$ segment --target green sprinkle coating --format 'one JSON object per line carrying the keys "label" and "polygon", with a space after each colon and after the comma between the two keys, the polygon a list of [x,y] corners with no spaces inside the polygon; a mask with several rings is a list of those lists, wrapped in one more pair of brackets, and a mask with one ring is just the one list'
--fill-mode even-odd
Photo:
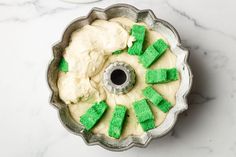
{"label": "green sprinkle coating", "polygon": [[145,36],[145,32],[146,30],[144,26],[138,25],[133,25],[131,30],[131,34],[135,39],[135,41],[134,41],[132,46],[128,49],[128,54],[133,55],[141,55],[143,53],[142,48],[143,50],[143,45]]}
{"label": "green sprinkle coating", "polygon": [[144,40],[145,34],[145,29],[146,31],[145,26],[139,25],[133,25],[132,28],[131,35],[135,37],[136,40],[140,41]]}
{"label": "green sprinkle coating", "polygon": [[156,50],[153,46],[152,44],[151,46],[150,46],[145,50],[143,54],[139,56],[139,62],[146,68],[147,68],[153,64],[159,57],[161,54],[157,51]]}
{"label": "green sprinkle coating", "polygon": [[169,69],[164,69],[148,70],[146,72],[145,79],[146,83],[150,84],[165,83],[172,81],[178,80],[178,70],[176,68],[173,68]]}
{"label": "green sprinkle coating", "polygon": [[154,104],[157,105],[163,100],[163,97],[159,94],[150,86],[146,87],[146,88],[142,90],[144,96]]}
{"label": "green sprinkle coating", "polygon": [[149,86],[144,89],[143,90],[143,94],[145,97],[162,111],[165,113],[169,111],[172,106],[171,103],[164,99],[153,87]]}
{"label": "green sprinkle coating", "polygon": [[128,54],[133,55],[139,55],[136,53],[141,51],[139,50],[142,49],[142,41],[135,41],[132,46],[132,48],[131,46],[128,50]]}
{"label": "green sprinkle coating", "polygon": [[171,103],[164,99],[158,104],[158,106],[160,109],[161,110],[165,113],[169,111],[172,106]]}
{"label": "green sprinkle coating", "polygon": [[155,124],[154,117],[150,108],[146,100],[147,99],[142,99],[142,100],[134,102],[133,105],[135,113],[139,123],[140,123],[144,131],[147,131],[151,129],[155,128]]}
{"label": "green sprinkle coating", "polygon": [[160,69],[156,70],[147,70],[146,72],[145,79],[146,83],[151,84],[159,83],[161,82],[165,82],[167,79],[167,73],[165,69]]}
{"label": "green sprinkle coating", "polygon": [[140,123],[144,131],[147,131],[151,129],[155,128],[155,121],[152,119],[148,120],[145,121]]}
{"label": "green sprinkle coating", "polygon": [[163,41],[165,40],[160,39],[158,40],[154,43],[155,44],[149,46],[139,58],[140,63],[146,68],[150,67],[154,62],[162,56],[168,47],[168,45]]}
{"label": "green sprinkle coating", "polygon": [[85,126],[86,130],[88,130],[92,129],[102,116],[105,112],[108,107],[108,106],[105,101],[99,101],[101,102],[97,102],[92,105],[92,107],[91,107],[87,110],[85,114],[80,117],[80,122]]}
{"label": "green sprinkle coating", "polygon": [[154,119],[153,115],[150,109],[146,100],[147,99],[142,99],[142,100],[134,102],[133,105],[137,118],[139,122],[143,122],[149,119]]}
{"label": "green sprinkle coating", "polygon": [[60,62],[59,65],[59,70],[64,72],[68,72],[68,63],[65,59],[64,57],[63,57]]}
{"label": "green sprinkle coating", "polygon": [[123,50],[117,50],[113,52],[112,51],[112,55],[116,55],[120,54],[124,52]]}
{"label": "green sprinkle coating", "polygon": [[178,80],[179,76],[178,75],[178,70],[175,68],[170,68],[172,69],[167,69],[167,78],[168,82],[171,81],[173,81]]}
{"label": "green sprinkle coating", "polygon": [[156,50],[160,53],[163,54],[169,46],[167,45],[163,39],[160,39],[156,41],[153,45]]}
{"label": "green sprinkle coating", "polygon": [[120,138],[122,132],[123,124],[125,117],[127,109],[125,106],[120,105],[116,105],[110,124],[109,128],[108,133],[110,137],[113,137],[117,139]]}

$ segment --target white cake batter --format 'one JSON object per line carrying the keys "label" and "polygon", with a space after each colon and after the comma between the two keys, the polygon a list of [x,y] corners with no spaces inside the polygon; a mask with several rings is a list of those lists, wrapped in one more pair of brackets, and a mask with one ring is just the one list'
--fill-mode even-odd
{"label": "white cake batter", "polygon": [[[133,102],[144,98],[141,91],[143,89],[148,85],[145,82],[145,74],[146,70],[138,61],[138,57],[129,55],[125,52],[118,55],[112,55],[112,51],[121,50],[127,48],[127,43],[129,47],[133,40],[129,35],[130,30],[134,22],[126,18],[121,17],[108,20],[110,21],[98,20],[94,21],[91,25],[87,25],[73,33],[69,46],[65,49],[64,56],[69,65],[69,72],[66,73],[62,72],[59,73],[58,85],[60,97],[69,107],[72,117],[79,123],[80,118],[93,103],[101,100],[105,100],[109,106],[109,108],[100,122],[91,130],[95,133],[99,133],[107,135],[109,124],[115,104],[121,104],[127,106],[128,110],[128,116],[125,122],[121,138],[130,135],[139,135],[144,132],[136,119],[132,106]],[[133,89],[125,95],[117,95],[107,92],[102,83],[102,76],[105,68],[111,63],[117,61],[123,61],[130,65],[135,69],[136,77],[136,83]],[[173,105],[175,105],[175,96],[180,84],[180,80],[179,80],[168,83],[155,85],[153,87],[167,99]],[[176,66],[176,56],[168,49],[161,58],[151,66],[151,69],[162,68],[171,68]],[[165,40],[160,34],[154,31],[148,30],[145,38],[146,46],[151,44],[161,38]],[[160,125],[163,121],[165,119],[166,113],[164,113],[152,104],[151,107],[155,117],[156,126]]]}

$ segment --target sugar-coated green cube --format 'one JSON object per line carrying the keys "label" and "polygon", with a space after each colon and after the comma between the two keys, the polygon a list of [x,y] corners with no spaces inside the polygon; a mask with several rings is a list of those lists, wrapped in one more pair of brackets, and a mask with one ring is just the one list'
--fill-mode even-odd
{"label": "sugar-coated green cube", "polygon": [[145,77],[146,83],[152,84],[163,83],[164,83],[176,80],[178,80],[178,72],[176,68],[172,68],[170,69],[163,69],[147,70],[146,73]]}
{"label": "sugar-coated green cube", "polygon": [[113,112],[113,117],[119,118],[123,118],[126,112],[127,108],[124,106],[120,105],[116,105],[114,113]]}
{"label": "sugar-coated green cube", "polygon": [[147,120],[143,122],[140,123],[140,124],[144,131],[147,131],[152,129],[155,128],[155,120],[151,119],[150,119],[148,120]]}
{"label": "sugar-coated green cube", "polygon": [[141,55],[143,53],[142,48],[143,50],[143,46],[145,35],[145,30],[146,30],[144,26],[140,25],[133,25],[131,30],[131,34],[135,39],[135,41],[134,41],[132,46],[128,49],[128,54],[133,55]]}
{"label": "sugar-coated green cube", "polygon": [[88,116],[89,114],[89,117],[95,120],[98,116],[99,118],[99,113],[92,107],[88,109],[86,113]]}
{"label": "sugar-coated green cube", "polygon": [[145,26],[141,25],[134,24],[132,27],[132,33],[138,33],[136,32],[141,33],[145,32]]}
{"label": "sugar-coated green cube", "polygon": [[121,129],[118,127],[111,127],[113,128],[109,128],[108,132],[109,136],[114,138],[119,139],[121,135]]}
{"label": "sugar-coated green cube", "polygon": [[123,124],[125,117],[127,109],[125,106],[120,105],[116,105],[109,127],[108,133],[110,137],[113,137],[117,139],[120,138],[122,132]]}
{"label": "sugar-coated green cube", "polygon": [[155,128],[155,122],[154,117],[150,108],[146,100],[144,99],[142,99],[142,100],[134,102],[133,105],[135,113],[136,116],[140,124],[144,131],[147,131],[151,129]]}
{"label": "sugar-coated green cube", "polygon": [[147,99],[142,99],[142,100],[134,102],[133,105],[135,113],[135,114],[137,118],[140,123],[150,119],[154,119],[154,117],[150,108],[146,100]]}
{"label": "sugar-coated green cube", "polygon": [[168,69],[167,72],[167,80],[169,81],[173,81],[178,80],[178,70],[175,68],[170,68],[172,69]]}
{"label": "sugar-coated green cube", "polygon": [[142,47],[143,41],[135,41],[132,46],[132,48],[131,46],[128,50],[128,54],[133,55],[139,55],[143,53],[142,51]]}
{"label": "sugar-coated green cube", "polygon": [[158,104],[159,109],[165,113],[169,111],[172,106],[171,103],[164,99]]}
{"label": "sugar-coated green cube", "polygon": [[140,61],[146,69],[147,68],[150,66],[158,59],[162,56],[168,47],[168,45],[163,41],[165,40],[160,39],[158,40],[148,47],[144,52],[139,58]]}
{"label": "sugar-coated green cube", "polygon": [[151,46],[150,46],[145,50],[143,54],[139,56],[139,62],[146,68],[147,68],[153,64],[160,56],[161,55],[153,46],[152,44]]}
{"label": "sugar-coated green cube", "polygon": [[80,117],[80,122],[85,126],[86,130],[88,130],[92,129],[95,123],[96,123],[96,119],[91,116],[88,114],[84,114],[84,115]]}
{"label": "sugar-coated green cube", "polygon": [[146,83],[150,84],[154,84],[159,83],[166,82],[167,78],[167,71],[164,69],[159,69],[155,70],[147,70],[146,73],[145,77]]}
{"label": "sugar-coated green cube", "polygon": [[113,127],[120,127],[120,123],[121,123],[123,119],[118,117],[114,117],[114,113],[112,119],[110,122],[110,128]]}
{"label": "sugar-coated green cube", "polygon": [[101,101],[97,103],[94,103],[96,104],[91,107],[95,110],[96,110],[96,112],[100,115],[104,113],[108,106],[106,102],[105,101]]}
{"label": "sugar-coated green cube", "polygon": [[166,51],[169,46],[167,45],[163,39],[160,39],[156,41],[153,45],[154,47],[158,52],[162,54]]}
{"label": "sugar-coated green cube", "polygon": [[149,86],[147,87],[143,90],[143,94],[151,103],[152,101],[152,104],[156,106],[162,111],[165,113],[169,111],[172,106],[171,103],[164,99],[153,87]]}
{"label": "sugar-coated green cube", "polygon": [[105,112],[108,107],[108,106],[105,101],[99,101],[101,102],[97,102],[92,105],[92,107],[91,107],[87,110],[85,114],[80,117],[80,122],[85,126],[86,130],[88,130],[92,129],[102,116]]}
{"label": "sugar-coated green cube", "polygon": [[64,56],[60,61],[59,66],[59,70],[64,72],[68,72],[68,67],[69,69],[68,63],[65,59]]}
{"label": "sugar-coated green cube", "polygon": [[158,93],[157,93],[155,89],[152,88],[154,87],[149,86],[145,88],[145,90],[144,88],[142,92],[145,97],[155,105],[158,106],[158,105],[163,99],[163,97]]}
{"label": "sugar-coated green cube", "polygon": [[132,26],[131,35],[135,37],[136,40],[140,40],[143,41],[145,36],[145,30],[146,32],[145,26],[139,25],[134,25]]}
{"label": "sugar-coated green cube", "polygon": [[135,41],[144,41],[145,31],[145,30],[144,28],[144,32],[134,32],[134,30],[131,34],[135,39]]}

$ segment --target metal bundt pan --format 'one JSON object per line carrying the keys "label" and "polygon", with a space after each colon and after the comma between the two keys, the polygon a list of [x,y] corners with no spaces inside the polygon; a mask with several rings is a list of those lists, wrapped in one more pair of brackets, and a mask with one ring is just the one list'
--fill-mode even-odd
{"label": "metal bundt pan", "polygon": [[[173,127],[176,121],[179,114],[188,108],[186,97],[190,90],[192,82],[192,76],[191,71],[187,62],[188,57],[189,53],[188,50],[182,47],[180,37],[175,28],[165,21],[157,18],[151,10],[139,10],[131,5],[125,4],[115,4],[105,9],[97,8],[93,8],[87,16],[78,18],[68,26],[64,33],[61,41],[53,47],[53,55],[54,57],[50,64],[48,68],[47,77],[50,88],[52,92],[50,103],[57,107],[59,111],[59,115],[61,120],[65,127],[73,133],[81,136],[88,145],[99,145],[109,150],[114,151],[123,151],[128,149],[134,146],[141,147],[146,147],[151,140],[162,136],[168,133]],[[168,41],[170,45],[171,50],[177,57],[176,67],[180,73],[181,79],[180,87],[176,94],[176,103],[174,107],[168,113],[166,118],[162,124],[156,128],[149,131],[145,133],[141,136],[130,136],[124,139],[118,140],[114,140],[103,135],[99,134],[95,135],[90,132],[85,131],[82,126],[73,120],[65,103],[59,98],[59,94],[57,85],[58,73],[58,65],[63,53],[64,49],[68,46],[70,39],[72,33],[76,30],[92,22],[97,19],[101,19],[106,20],[116,17],[122,17],[126,17],[136,22],[144,22],[152,29],[157,31],[165,37]]]}

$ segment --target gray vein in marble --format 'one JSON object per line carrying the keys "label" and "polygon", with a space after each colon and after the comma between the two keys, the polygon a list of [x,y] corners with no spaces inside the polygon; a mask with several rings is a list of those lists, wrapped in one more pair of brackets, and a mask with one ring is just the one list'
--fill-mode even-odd
{"label": "gray vein in marble", "polygon": [[167,6],[169,7],[175,12],[189,20],[193,22],[194,26],[204,29],[210,29],[208,27],[204,26],[199,23],[198,22],[197,20],[193,18],[183,11],[179,10],[172,5],[167,1],[166,2]]}
{"label": "gray vein in marble", "polygon": [[33,18],[29,18],[25,19],[16,17],[11,17],[13,18],[3,19],[5,20],[0,20],[0,23],[13,22],[18,22],[22,23],[26,22],[30,20],[33,20]]}
{"label": "gray vein in marble", "polygon": [[45,156],[45,155],[50,148],[51,147],[62,140],[63,140],[68,137],[68,134],[63,134],[57,137],[57,138],[50,141],[49,141],[42,146],[41,145],[40,149],[36,150],[36,152],[32,152],[32,156],[41,157]]}
{"label": "gray vein in marble", "polygon": [[[187,48],[191,51],[189,52],[194,52],[198,54],[201,54],[209,58],[208,59],[212,60],[211,65],[214,69],[215,70],[222,69],[227,70],[231,68],[229,66],[228,68],[228,63],[232,60],[226,54],[225,56],[225,52],[217,50],[218,49],[208,49],[201,47],[198,46],[200,45],[189,45],[186,40],[182,40],[186,47]],[[234,73],[233,72],[229,72],[229,73],[233,78]]]}
{"label": "gray vein in marble", "polygon": [[206,96],[198,92],[191,92],[189,96],[189,100],[190,104],[203,104],[216,99],[216,97],[208,96]]}
{"label": "gray vein in marble", "polygon": [[0,20],[0,23],[7,22],[27,22],[36,18],[42,17],[46,15],[50,15],[65,11],[74,10],[79,8],[79,5],[75,4],[72,4],[72,7],[57,7],[52,9],[48,9],[40,4],[40,0],[35,0],[31,1],[27,1],[22,3],[14,4],[0,3],[0,7],[22,7],[33,6],[38,14],[38,15],[30,17],[31,18],[17,17],[12,17]]}
{"label": "gray vein in marble", "polygon": [[204,150],[209,153],[212,153],[213,151],[213,150],[211,147],[207,146],[197,146],[199,147],[194,147],[194,149],[199,150]]}
{"label": "gray vein in marble", "polygon": [[27,1],[20,3],[13,3],[15,4],[9,3],[11,4],[7,3],[0,2],[0,6],[13,7],[11,6],[19,7],[29,5],[37,5],[37,3],[41,0],[29,0],[31,1]]}
{"label": "gray vein in marble", "polygon": [[55,14],[59,12],[71,10],[79,8],[78,7],[77,5],[76,7],[66,8],[62,7],[58,7],[54,9],[50,10],[47,11],[40,14],[39,16],[41,17],[47,15]]}
{"label": "gray vein in marble", "polygon": [[73,10],[78,8],[78,6],[76,7],[70,8],[66,8],[60,7],[53,9],[45,11],[41,13],[36,16],[31,17],[29,18],[25,18],[13,17],[1,20],[0,19],[0,23],[9,22],[21,22],[21,23],[30,21],[36,19],[34,18],[44,17],[42,16],[57,14],[55,13],[66,11]]}
{"label": "gray vein in marble", "polygon": [[194,18],[187,14],[187,13],[176,8],[167,1],[165,1],[165,2],[169,8],[170,8],[176,13],[183,17],[184,17],[188,20],[192,21],[195,27],[197,27],[204,30],[211,31],[218,33],[231,39],[235,41],[236,41],[236,36],[229,34],[217,29],[205,26],[201,24]]}

